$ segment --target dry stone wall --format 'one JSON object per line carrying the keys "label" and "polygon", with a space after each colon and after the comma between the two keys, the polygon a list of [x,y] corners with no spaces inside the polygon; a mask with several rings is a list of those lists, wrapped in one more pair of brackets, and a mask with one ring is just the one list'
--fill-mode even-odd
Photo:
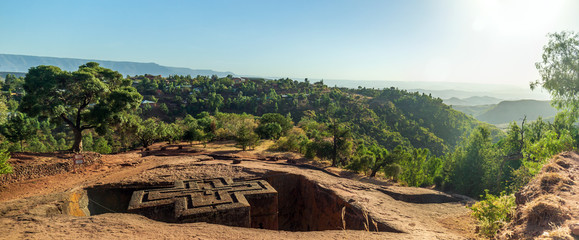
{"label": "dry stone wall", "polygon": [[73,171],[75,168],[79,170],[92,165],[101,163],[101,155],[97,153],[88,152],[83,154],[84,158],[84,164],[75,165],[72,159],[72,154],[68,154],[71,158],[57,159],[60,161],[53,161],[45,163],[35,164],[28,164],[12,163],[13,170],[12,173],[0,175],[0,185],[5,185],[26,180],[44,177]]}

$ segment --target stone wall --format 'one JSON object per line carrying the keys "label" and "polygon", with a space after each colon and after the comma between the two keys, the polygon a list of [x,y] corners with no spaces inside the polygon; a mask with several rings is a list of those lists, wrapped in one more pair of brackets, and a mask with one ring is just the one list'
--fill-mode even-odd
{"label": "stone wall", "polygon": [[84,153],[84,163],[79,165],[74,166],[71,153],[70,155],[70,159],[57,159],[61,161],[55,161],[47,163],[35,164],[29,164],[11,163],[13,168],[12,173],[0,175],[0,185],[4,185],[31,179],[59,174],[67,172],[71,172],[75,169],[80,170],[92,165],[101,163],[101,156],[99,153],[88,152]]}

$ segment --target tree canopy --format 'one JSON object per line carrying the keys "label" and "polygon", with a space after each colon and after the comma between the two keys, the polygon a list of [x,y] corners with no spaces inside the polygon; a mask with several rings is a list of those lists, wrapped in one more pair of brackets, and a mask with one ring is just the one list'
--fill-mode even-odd
{"label": "tree canopy", "polygon": [[532,89],[538,86],[541,86],[550,92],[554,104],[557,108],[569,110],[577,115],[579,108],[579,34],[572,32],[562,32],[558,33],[553,33],[548,35],[549,39],[547,45],[543,47],[542,61],[536,63],[536,67],[542,78],[530,84]]}
{"label": "tree canopy", "polygon": [[115,114],[137,108],[143,97],[131,86],[131,82],[123,78],[121,74],[116,71],[101,67],[95,61],[80,66],[78,70],[73,72],[64,71],[57,67],[43,65],[30,68],[25,78],[24,89],[26,93],[20,105],[20,110],[34,117],[43,116],[66,123],[74,133],[73,151],[82,151],[82,130],[96,128],[108,123]]}

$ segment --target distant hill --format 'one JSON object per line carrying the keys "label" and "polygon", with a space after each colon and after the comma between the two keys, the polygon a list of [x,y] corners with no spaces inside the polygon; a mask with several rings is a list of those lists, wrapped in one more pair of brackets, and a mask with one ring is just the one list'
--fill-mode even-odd
{"label": "distant hill", "polygon": [[549,101],[525,100],[520,100],[516,101],[504,101],[491,108],[487,111],[474,117],[481,121],[493,124],[499,124],[508,123],[514,121],[520,121],[526,116],[528,121],[532,121],[537,119],[540,116],[547,118],[555,116],[558,111],[550,105]]}
{"label": "distant hill", "polygon": [[497,98],[486,96],[475,96],[471,97],[465,98],[462,99],[454,97],[448,99],[444,99],[443,102],[448,105],[455,105],[470,106],[483,105],[496,104],[502,101],[502,100]]}
{"label": "distant hill", "polygon": [[[196,70],[187,68],[171,67],[164,66],[154,63],[145,63],[122,61],[110,61],[68,58],[45,57],[7,54],[0,54],[0,72],[9,72],[26,73],[30,67],[41,65],[54,65],[64,70],[71,71],[77,70],[79,66],[91,61],[98,62],[101,66],[115,70],[125,75],[142,75],[146,74],[167,76],[172,75],[188,75],[195,76],[200,75],[207,76],[216,75],[221,77],[235,74],[231,72],[221,72],[210,70]],[[5,74],[0,76],[4,78]]]}
{"label": "distant hill", "polygon": [[452,108],[459,111],[464,113],[470,116],[476,117],[486,112],[490,109],[495,107],[498,104],[490,104],[486,105],[478,105],[474,106],[464,105],[451,105]]}

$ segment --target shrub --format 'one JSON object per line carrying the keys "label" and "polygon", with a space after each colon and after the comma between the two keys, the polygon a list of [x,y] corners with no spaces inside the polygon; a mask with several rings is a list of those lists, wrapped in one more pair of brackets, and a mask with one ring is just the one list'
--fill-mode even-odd
{"label": "shrub", "polygon": [[[543,138],[527,147],[524,150],[524,154],[527,158],[533,159],[537,162],[543,163],[556,154],[563,151],[568,151],[572,149],[574,145],[574,141],[569,131],[563,129],[559,135],[556,131],[551,130],[546,132]],[[542,164],[538,164],[534,172],[538,172],[542,166]]]}
{"label": "shrub", "polygon": [[511,220],[515,207],[516,207],[514,195],[505,195],[503,191],[499,197],[488,193],[486,189],[484,199],[478,202],[469,208],[472,210],[471,215],[478,221],[478,233],[486,237],[491,238],[497,233],[499,229]]}
{"label": "shrub", "polygon": [[272,147],[273,150],[284,151],[301,152],[299,153],[305,152],[306,145],[309,140],[302,129],[294,128],[288,133],[286,137],[280,137],[277,141]]}
{"label": "shrub", "polygon": [[282,129],[281,125],[276,122],[268,122],[270,123],[261,124],[257,127],[256,131],[260,136],[261,138],[268,139],[278,139],[282,133]]}
{"label": "shrub", "polygon": [[0,174],[12,173],[12,168],[8,162],[7,162],[10,158],[10,157],[9,153],[3,150],[1,150],[0,153]]}
{"label": "shrub", "polygon": [[383,170],[386,177],[389,177],[393,179],[394,180],[398,180],[398,178],[402,170],[401,166],[395,163],[391,164],[389,164],[385,166],[384,166]]}
{"label": "shrub", "polygon": [[94,142],[93,149],[94,151],[103,154],[110,154],[112,151],[111,147],[109,145],[107,140],[101,137],[100,138],[96,138],[98,139]]}
{"label": "shrub", "polygon": [[237,130],[236,135],[237,144],[243,149],[243,151],[247,150],[248,148],[252,148],[256,146],[259,140],[259,136],[254,132],[251,126],[243,125]]}

